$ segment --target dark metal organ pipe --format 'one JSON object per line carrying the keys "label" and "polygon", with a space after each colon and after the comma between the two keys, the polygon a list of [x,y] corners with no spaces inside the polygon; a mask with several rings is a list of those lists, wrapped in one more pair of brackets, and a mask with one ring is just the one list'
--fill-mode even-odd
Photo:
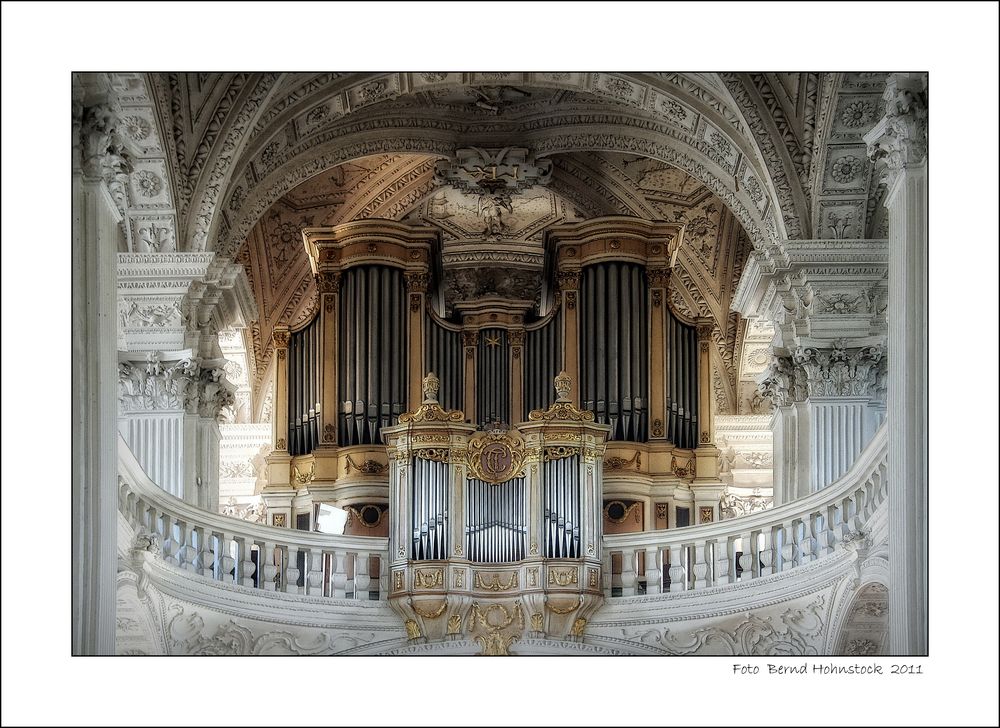
{"label": "dark metal organ pipe", "polygon": [[666,395],[667,439],[677,446],[683,448],[696,448],[698,444],[698,372],[699,362],[697,332],[694,327],[683,324],[668,308],[666,318],[666,341],[668,376]]}
{"label": "dark metal organ pipe", "polygon": [[467,559],[480,563],[505,563],[524,559],[527,524],[525,478],[516,478],[496,485],[477,479],[469,479],[467,483],[465,526]]}
{"label": "dark metal organ pipe", "polygon": [[303,329],[290,335],[288,349],[288,447],[290,454],[294,456],[309,453],[319,444],[319,423],[321,406],[319,402],[319,380],[322,364],[319,356],[320,320],[318,316]]}
{"label": "dark metal organ pipe", "polygon": [[524,411],[520,416],[526,421],[531,411],[537,409],[546,409],[556,400],[552,382],[563,366],[561,324],[561,316],[557,314],[539,329],[527,331],[525,336],[523,377]]}
{"label": "dark metal organ pipe", "polygon": [[584,268],[581,278],[580,293],[581,303],[580,338],[581,400],[583,408],[594,411],[597,422],[612,425],[611,440],[645,441],[648,425],[649,349],[648,287],[643,266],[630,263],[601,263]]}
{"label": "dark metal organ pipe", "polygon": [[340,294],[338,376],[338,400],[341,408],[337,418],[340,445],[380,444],[380,428],[396,423],[406,406],[406,367],[407,347],[405,323],[407,314],[405,289],[401,270],[384,266],[360,266],[343,271]]}
{"label": "dark metal organ pipe", "polygon": [[511,423],[510,401],[511,397],[511,376],[509,338],[506,329],[490,328],[480,331],[477,353],[476,372],[476,423],[484,424],[497,420],[507,424]]}
{"label": "dark metal organ pipe", "polygon": [[440,380],[439,402],[444,409],[464,409],[464,350],[461,331],[447,329],[428,314],[426,322],[426,347],[428,371],[434,372]]}

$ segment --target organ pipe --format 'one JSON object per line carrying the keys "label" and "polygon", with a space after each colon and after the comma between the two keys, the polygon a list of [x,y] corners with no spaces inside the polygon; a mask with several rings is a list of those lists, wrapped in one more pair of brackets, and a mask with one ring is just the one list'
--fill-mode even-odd
{"label": "organ pipe", "polygon": [[542,470],[543,514],[544,553],[547,558],[579,558],[581,554],[580,544],[581,536],[580,524],[581,512],[579,465],[579,455],[546,461]]}
{"label": "organ pipe", "polygon": [[694,448],[698,446],[698,375],[699,369],[697,332],[695,327],[683,324],[668,308],[665,320],[666,328],[666,346],[669,377],[666,395],[667,437],[674,445],[684,448]]}
{"label": "organ pipe", "polygon": [[505,423],[511,423],[510,403],[511,399],[511,375],[509,337],[506,330],[497,328],[489,328],[481,331],[478,344],[476,368],[476,421],[483,424],[498,420]]}
{"label": "organ pipe", "polygon": [[561,331],[561,316],[557,313],[542,326],[536,329],[526,331],[524,351],[525,363],[523,373],[524,410],[521,416],[522,420],[527,420],[530,412],[536,409],[547,409],[554,401],[554,392],[551,383],[563,366]]}
{"label": "organ pipe", "polygon": [[580,328],[581,401],[584,409],[594,410],[597,422],[612,425],[611,440],[645,441],[648,421],[649,353],[648,285],[642,266],[621,262],[597,263],[584,269],[581,278],[580,294],[582,305]]}
{"label": "organ pipe", "polygon": [[464,376],[465,372],[464,353],[461,330],[449,328],[439,322],[432,316],[428,314],[425,330],[426,334],[427,369],[434,372],[440,378],[440,388],[438,400],[445,409],[462,409],[464,398]]}
{"label": "organ pipe", "polygon": [[447,526],[448,522],[447,505],[448,464],[421,458],[414,458],[412,470],[414,475],[411,485],[412,538],[410,552],[410,558],[418,560],[438,560],[447,558],[448,550]]}
{"label": "organ pipe", "polygon": [[338,359],[339,441],[341,445],[380,444],[380,428],[394,424],[406,408],[406,364],[407,344],[404,324],[406,317],[406,294],[401,271],[392,267],[374,265],[351,268],[342,273],[339,313],[339,330],[342,343]]}
{"label": "organ pipe", "polygon": [[526,486],[524,478],[515,478],[499,484],[493,484],[477,479],[467,480],[466,509],[465,518],[466,550],[469,560],[478,563],[507,563],[524,559],[527,530],[526,499]]}
{"label": "organ pipe", "polygon": [[288,448],[292,456],[310,453],[319,443],[321,406],[319,402],[319,378],[322,365],[319,354],[320,320],[318,316],[301,331],[290,333],[288,349]]}

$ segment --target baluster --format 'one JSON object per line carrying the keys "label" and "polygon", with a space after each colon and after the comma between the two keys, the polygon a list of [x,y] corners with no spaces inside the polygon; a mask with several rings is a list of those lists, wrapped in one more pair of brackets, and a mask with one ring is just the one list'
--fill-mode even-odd
{"label": "baluster", "polygon": [[760,539],[761,543],[760,560],[761,564],[760,569],[760,576],[764,577],[775,573],[776,550],[775,545],[776,537],[776,532],[780,527],[773,527],[762,530]]}
{"label": "baluster", "polygon": [[798,522],[800,527],[797,531],[799,558],[799,565],[807,564],[816,559],[816,540],[813,535],[815,523],[814,514],[808,514],[805,519]]}
{"label": "baluster", "polygon": [[223,532],[219,534],[219,547],[217,555],[217,560],[220,580],[227,583],[232,583],[236,582],[241,583],[239,575],[236,573],[237,561],[232,554],[232,550],[234,542],[239,550],[240,555],[245,547],[237,541],[231,533],[227,532]]}
{"label": "baluster", "polygon": [[797,531],[798,520],[783,522],[776,530],[781,533],[780,566],[780,571],[784,572],[792,569],[799,565],[799,561]]}
{"label": "baluster", "polygon": [[346,566],[347,552],[338,549],[334,555],[333,588],[333,598],[342,599],[346,598],[347,571]]}
{"label": "baluster", "polygon": [[611,552],[607,550],[603,550],[602,555],[602,586],[606,598],[611,598],[612,594],[612,556]]}
{"label": "baluster", "polygon": [[684,557],[684,548],[680,545],[672,545],[669,549],[670,568],[668,573],[670,581],[669,590],[673,592],[685,591],[687,588],[687,580],[685,572],[683,557]]}
{"label": "baluster", "polygon": [[347,553],[346,557],[346,567],[345,598],[356,598],[356,584],[355,580],[356,568],[356,554],[352,553]]}
{"label": "baluster", "polygon": [[181,544],[175,535],[175,531],[174,526],[175,522],[173,517],[166,513],[158,515],[162,530],[162,549],[165,561],[175,566],[180,566],[179,551]]}
{"label": "baluster", "polygon": [[197,560],[198,552],[194,541],[195,535],[193,526],[184,521],[178,521],[179,535],[178,541],[180,545],[178,552],[179,564],[184,570],[195,572],[197,571]]}
{"label": "baluster", "polygon": [[321,549],[314,547],[308,550],[306,557],[307,572],[306,575],[306,593],[310,595],[323,596],[323,555]]}
{"label": "baluster", "polygon": [[298,548],[293,545],[286,546],[284,559],[285,563],[284,575],[284,591],[287,593],[297,594],[302,593],[302,588],[298,586],[298,581],[300,574],[298,567]]}
{"label": "baluster", "polygon": [[238,571],[236,575],[239,584],[248,587],[254,587],[256,582],[257,588],[263,588],[263,577],[264,551],[258,547],[258,557],[256,565],[252,557],[254,543],[241,536],[235,539],[238,549],[237,555],[238,559]]}
{"label": "baluster", "polygon": [[380,554],[377,560],[379,579],[378,577],[379,596],[379,600],[385,599],[389,590],[388,554]]}
{"label": "baluster", "polygon": [[205,528],[201,526],[197,526],[193,529],[195,533],[198,545],[197,558],[197,570],[201,575],[210,579],[215,579],[215,574],[214,566],[216,561],[214,539],[211,530],[206,534]]}
{"label": "baluster", "polygon": [[730,536],[721,541],[714,541],[715,561],[715,585],[722,585],[736,582],[735,569],[733,562],[733,556],[735,549],[735,537]]}
{"label": "baluster", "polygon": [[662,579],[662,570],[661,551],[658,546],[646,547],[644,559],[645,565],[646,589],[646,594],[656,594],[661,593],[662,589],[661,581]]}
{"label": "baluster", "polygon": [[[826,506],[825,513],[819,511],[813,515],[816,544],[816,551],[817,559],[833,553],[835,544],[835,536],[833,528],[834,524],[835,506]],[[819,519],[822,519],[822,526],[819,525]]]}
{"label": "baluster", "polygon": [[276,549],[276,544],[269,541],[264,541],[264,547],[259,556],[259,561],[261,564],[261,577],[260,582],[265,590],[270,591],[276,591],[276,584],[275,580],[278,574],[278,567],[275,563]]}
{"label": "baluster", "polygon": [[707,561],[706,554],[707,546],[706,542],[702,541],[689,546],[693,555],[693,590],[700,590],[705,588],[710,585],[709,576],[709,565]]}
{"label": "baluster", "polygon": [[755,536],[753,533],[743,533],[740,538],[741,542],[742,554],[739,559],[739,564],[741,569],[740,578],[741,581],[748,581],[758,576],[759,572],[759,566],[756,553],[757,552]]}
{"label": "baluster", "polygon": [[366,600],[370,599],[369,592],[372,579],[369,574],[369,553],[358,553],[355,557],[355,598]]}
{"label": "baluster", "polygon": [[834,529],[835,537],[838,542],[846,541],[851,539],[853,532],[851,523],[853,519],[852,513],[853,499],[849,496],[845,496],[839,504],[840,522]]}
{"label": "baluster", "polygon": [[622,572],[621,576],[622,586],[622,596],[635,596],[637,580],[636,569],[637,553],[635,548],[630,548],[626,547],[622,554]]}

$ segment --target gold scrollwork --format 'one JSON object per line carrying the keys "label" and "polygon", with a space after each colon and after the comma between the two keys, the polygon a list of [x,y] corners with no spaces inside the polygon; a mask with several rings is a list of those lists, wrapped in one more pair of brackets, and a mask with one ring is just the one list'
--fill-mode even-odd
{"label": "gold scrollwork", "polygon": [[529,421],[549,421],[554,420],[588,422],[594,421],[595,417],[593,412],[579,409],[570,402],[560,402],[556,401],[546,410],[532,410],[529,414]]}
{"label": "gold scrollwork", "polygon": [[445,410],[436,402],[425,402],[416,411],[403,413],[399,417],[399,423],[442,422],[463,422],[465,418],[463,412],[459,410]]}
{"label": "gold scrollwork", "polygon": [[583,618],[577,618],[575,621],[571,630],[571,636],[582,637],[587,624],[587,620]]}
{"label": "gold scrollwork", "polygon": [[517,577],[517,572],[512,572],[506,584],[501,584],[499,574],[493,574],[493,579],[489,582],[484,582],[481,573],[475,573],[475,588],[496,592],[504,591],[508,591],[517,587],[518,580]]}
{"label": "gold scrollwork", "polygon": [[550,446],[544,448],[544,460],[545,462],[571,457],[580,453],[580,449],[572,446]]}
{"label": "gold scrollwork", "polygon": [[345,474],[350,474],[352,469],[363,474],[372,475],[383,475],[388,472],[388,464],[382,464],[375,460],[371,459],[365,459],[360,466],[351,458],[350,453],[346,457],[346,463]]}
{"label": "gold scrollwork", "polygon": [[414,572],[414,588],[420,588],[429,589],[442,586],[444,582],[443,569],[423,570],[417,568]]}
{"label": "gold scrollwork", "polygon": [[490,431],[478,434],[469,440],[466,458],[468,469],[468,477],[494,484],[499,484],[518,476],[523,470],[526,453],[523,438],[514,430],[509,432]]}
{"label": "gold scrollwork", "polygon": [[[371,504],[367,504],[358,509],[351,506],[344,507],[348,512],[348,524],[354,519],[364,527],[370,529],[374,529],[380,527],[388,516],[388,510],[383,510],[376,506]],[[365,518],[365,514],[372,511],[376,512],[376,521],[370,522]]]}
{"label": "gold scrollwork", "polygon": [[421,637],[421,633],[418,624],[413,620],[405,620],[405,627],[408,640],[413,640]]}
{"label": "gold scrollwork", "polygon": [[297,467],[293,465],[293,474],[295,482],[300,485],[306,485],[314,481],[315,475],[315,462],[313,462],[309,471],[306,475],[301,474]]}
{"label": "gold scrollwork", "polygon": [[699,510],[699,523],[708,523],[713,522],[714,518],[714,508],[711,506],[702,506]]}
{"label": "gold scrollwork", "polygon": [[[607,503],[603,509],[605,519],[612,523],[623,523],[634,515],[637,523],[641,523],[641,503],[635,502],[628,506],[624,501],[617,500],[612,500]],[[623,510],[623,514],[619,517],[613,517],[611,514],[611,508],[617,505]]]}
{"label": "gold scrollwork", "polygon": [[457,614],[451,614],[447,621],[447,634],[451,635],[460,633],[461,627],[461,616]]}
{"label": "gold scrollwork", "polygon": [[578,583],[578,571],[575,569],[561,570],[550,568],[548,572],[548,585],[554,584],[563,587]]}
{"label": "gold scrollwork", "polygon": [[558,615],[567,615],[579,609],[583,602],[583,596],[581,595],[578,599],[577,603],[569,607],[562,608],[556,607],[547,601],[545,604],[546,608]]}
{"label": "gold scrollwork", "polygon": [[438,609],[432,612],[423,612],[416,604],[411,601],[410,605],[415,614],[425,619],[434,620],[441,616],[444,612],[447,606],[447,600],[445,600]]}
{"label": "gold scrollwork", "polygon": [[540,632],[543,631],[543,614],[539,612],[536,612],[531,615],[531,629],[536,632]]}
{"label": "gold scrollwork", "polygon": [[[513,625],[516,618],[518,629],[524,629],[524,619],[520,601],[517,601],[509,612],[502,604],[493,604],[487,607],[485,611],[480,608],[478,602],[474,602],[470,616],[470,632],[478,625],[486,630],[486,634],[475,638],[483,650],[483,655],[496,656],[509,654],[508,649],[517,637],[515,633],[504,635],[501,631]],[[502,615],[499,620],[494,619],[494,615]]]}
{"label": "gold scrollwork", "polygon": [[446,448],[420,448],[413,450],[413,455],[418,458],[426,460],[430,460],[445,463],[449,462],[449,450]]}
{"label": "gold scrollwork", "polygon": [[641,451],[637,450],[631,459],[627,459],[622,457],[617,456],[605,458],[604,463],[606,468],[610,470],[620,470],[634,468],[637,472],[641,466]]}

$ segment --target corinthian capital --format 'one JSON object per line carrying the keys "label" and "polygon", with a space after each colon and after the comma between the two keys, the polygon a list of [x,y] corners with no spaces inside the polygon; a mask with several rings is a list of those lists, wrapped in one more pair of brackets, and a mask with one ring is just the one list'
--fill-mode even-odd
{"label": "corinthian capital", "polygon": [[95,105],[87,107],[79,106],[78,112],[80,116],[79,129],[79,147],[83,174],[93,179],[104,179],[117,204],[123,208],[125,204],[126,184],[131,167],[129,156],[125,150],[125,144],[118,130],[119,120],[117,115],[109,105]]}
{"label": "corinthian capital", "polygon": [[868,156],[872,161],[884,163],[887,175],[891,177],[907,166],[918,165],[926,159],[928,139],[927,114],[927,75],[923,73],[895,73],[889,75],[883,98],[886,106],[885,116],[864,138],[868,148]]}

